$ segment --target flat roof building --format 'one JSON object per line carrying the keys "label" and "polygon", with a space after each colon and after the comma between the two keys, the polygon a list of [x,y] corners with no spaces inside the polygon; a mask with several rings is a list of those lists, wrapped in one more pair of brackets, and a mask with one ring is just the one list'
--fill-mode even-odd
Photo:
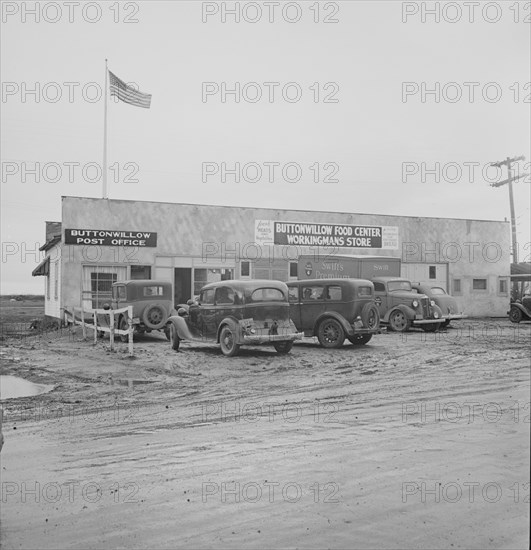
{"label": "flat roof building", "polygon": [[341,254],[401,257],[401,275],[415,282],[426,282],[441,286],[456,297],[462,310],[470,316],[506,316],[510,292],[510,223],[503,221],[495,221],[275,209],[151,202],[75,197],[62,197],[62,222],[47,222],[46,242],[41,248],[46,257],[32,274],[45,277],[46,315],[62,319],[64,309],[74,306],[99,307],[109,301],[112,282],[130,279],[156,279],[172,282],[175,304],[182,303],[197,294],[204,284],[223,279],[277,279],[286,282],[297,278],[297,258],[303,254],[330,255]]}

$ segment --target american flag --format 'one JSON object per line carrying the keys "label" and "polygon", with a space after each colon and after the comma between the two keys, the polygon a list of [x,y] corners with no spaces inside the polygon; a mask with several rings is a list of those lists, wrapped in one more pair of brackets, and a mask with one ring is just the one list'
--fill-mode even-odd
{"label": "american flag", "polygon": [[110,86],[110,94],[115,97],[124,102],[136,106],[144,108],[150,108],[151,100],[152,95],[143,93],[134,89],[134,88],[128,85],[109,70]]}

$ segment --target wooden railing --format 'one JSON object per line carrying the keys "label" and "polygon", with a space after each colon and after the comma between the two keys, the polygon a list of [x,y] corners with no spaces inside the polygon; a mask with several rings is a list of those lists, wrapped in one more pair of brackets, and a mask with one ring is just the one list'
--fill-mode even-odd
{"label": "wooden railing", "polygon": [[[133,315],[133,306],[129,306],[119,309],[86,309],[82,306],[78,307],[65,308],[65,322],[82,326],[83,337],[85,340],[87,336],[86,332],[87,328],[94,330],[94,343],[97,343],[98,332],[108,332],[110,335],[110,349],[114,350],[114,340],[115,334],[120,335],[128,335],[128,348],[129,356],[133,356],[133,327],[132,323]],[[128,330],[115,329],[115,320],[117,315],[127,312]],[[98,315],[109,316],[109,320],[108,325],[98,323]],[[91,322],[85,321],[85,314],[91,315]],[[80,313],[76,319],[76,312]]]}

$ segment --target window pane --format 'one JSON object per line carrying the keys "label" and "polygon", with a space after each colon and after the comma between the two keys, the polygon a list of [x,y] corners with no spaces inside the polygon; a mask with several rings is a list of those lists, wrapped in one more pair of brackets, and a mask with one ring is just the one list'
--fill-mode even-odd
{"label": "window pane", "polygon": [[298,287],[288,287],[288,298],[290,302],[297,302],[298,300],[298,293],[299,295],[298,289],[299,291]]}
{"label": "window pane", "polygon": [[432,279],[436,279],[436,266],[429,266],[429,278]]}
{"label": "window pane", "polygon": [[242,261],[241,264],[241,276],[244,277],[250,276],[250,262],[246,261]]}
{"label": "window pane", "polygon": [[375,281],[374,286],[375,291],[385,292],[385,287],[384,283],[376,282]]}
{"label": "window pane", "polygon": [[135,280],[146,279],[151,279],[151,266],[147,266],[131,265],[131,279]]}
{"label": "window pane", "polygon": [[342,288],[339,286],[331,286],[329,287],[328,288],[328,299],[331,300],[338,300],[336,301],[342,300]]}
{"label": "window pane", "polygon": [[290,278],[291,277],[297,277],[298,267],[298,263],[296,262],[290,262],[289,271]]}
{"label": "window pane", "polygon": [[443,288],[437,287],[432,287],[431,289],[431,293],[434,295],[445,295],[446,293]]}
{"label": "window pane", "polygon": [[454,279],[453,282],[453,291],[456,292],[461,292],[461,280],[459,279]]}
{"label": "window pane", "polygon": [[403,280],[405,281],[392,281],[388,283],[388,288],[390,292],[395,291],[403,290],[407,291],[411,291],[412,289],[410,281],[409,281]]}
{"label": "window pane", "polygon": [[303,300],[319,300],[324,299],[324,286],[307,286],[303,288]]}
{"label": "window pane", "polygon": [[473,289],[476,290],[487,290],[487,280],[485,279],[473,279]]}
{"label": "window pane", "polygon": [[234,291],[227,287],[221,287],[216,289],[216,296],[215,300],[216,304],[234,304]]}
{"label": "window pane", "polygon": [[363,297],[369,297],[372,295],[372,291],[371,287],[365,286],[358,288],[358,296]]}
{"label": "window pane", "polygon": [[262,288],[254,291],[250,299],[255,302],[262,301],[285,301],[284,295],[279,289],[271,288]]}
{"label": "window pane", "polygon": [[200,298],[200,303],[210,305],[214,304],[214,301],[215,289],[210,289],[203,291],[203,292]]}
{"label": "window pane", "polygon": [[148,286],[143,288],[143,294],[145,297],[154,296],[162,296],[163,294],[163,287],[161,286],[157,286],[153,285],[155,286]]}

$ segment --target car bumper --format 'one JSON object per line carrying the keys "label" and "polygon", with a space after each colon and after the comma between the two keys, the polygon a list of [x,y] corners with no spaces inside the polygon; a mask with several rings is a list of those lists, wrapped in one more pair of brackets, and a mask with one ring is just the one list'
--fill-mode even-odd
{"label": "car bumper", "polygon": [[348,331],[348,336],[360,335],[369,334],[381,334],[381,331],[382,332],[380,328],[376,329],[372,329],[364,327],[359,328],[355,326],[351,325],[349,330]]}
{"label": "car bumper", "polygon": [[444,322],[445,321],[447,320],[449,321],[463,319],[468,317],[467,315],[463,314],[449,314],[443,317]]}
{"label": "car bumper", "polygon": [[434,319],[419,319],[421,320],[416,319],[412,320],[412,324],[415,325],[420,325],[431,324],[440,323],[444,322],[445,318],[441,317],[442,318]]}
{"label": "car bumper", "polygon": [[303,331],[298,333],[285,334],[269,335],[243,335],[242,340],[242,344],[260,344],[283,341],[288,341],[301,340],[304,335]]}

